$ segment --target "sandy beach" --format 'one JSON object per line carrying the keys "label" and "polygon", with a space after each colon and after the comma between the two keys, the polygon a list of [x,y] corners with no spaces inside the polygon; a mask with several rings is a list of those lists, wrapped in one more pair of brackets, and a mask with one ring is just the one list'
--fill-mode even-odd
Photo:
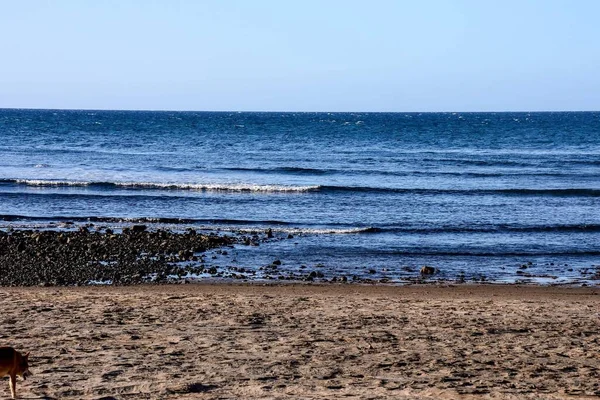
{"label": "sandy beach", "polygon": [[[18,381],[18,393],[22,398],[51,399],[335,399],[426,399],[527,399],[592,398],[600,395],[599,289],[476,285],[442,286],[286,285],[279,286],[191,284],[152,286],[59,288],[0,288],[2,319],[0,343],[31,352],[32,378]],[[0,398],[9,398],[8,384],[0,388]]]}

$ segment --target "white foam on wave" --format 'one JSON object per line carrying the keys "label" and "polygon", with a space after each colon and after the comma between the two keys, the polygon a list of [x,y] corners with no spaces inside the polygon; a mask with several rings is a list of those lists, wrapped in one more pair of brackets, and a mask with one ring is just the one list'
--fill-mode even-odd
{"label": "white foam on wave", "polygon": [[319,186],[297,186],[275,185],[242,184],[204,184],[182,183],[165,183],[143,182],[120,182],[114,185],[122,187],[142,188],[153,189],[185,190],[208,191],[237,192],[270,192],[274,193],[281,192],[306,192],[319,189]]}
{"label": "white foam on wave", "polygon": [[318,190],[321,186],[306,186],[272,185],[248,184],[241,183],[237,184],[226,184],[212,183],[208,184],[198,183],[141,182],[104,182],[82,181],[58,180],[22,179],[17,179],[15,183],[33,186],[66,186],[83,187],[95,185],[101,186],[104,185],[126,188],[153,189],[164,190],[182,190],[203,191],[226,192],[252,192],[275,193],[298,193]]}
{"label": "white foam on wave", "polygon": [[284,232],[288,233],[305,234],[355,234],[364,233],[369,231],[373,228],[320,228],[322,229],[316,228],[295,228],[288,230],[284,230]]}
{"label": "white foam on wave", "polygon": [[91,182],[79,181],[57,180],[52,180],[30,179],[17,179],[14,181],[18,184],[33,186],[87,186],[93,183]]}
{"label": "white foam on wave", "polygon": [[[369,232],[374,228],[363,228],[307,228],[291,227],[287,228],[277,227],[271,229],[273,233],[299,235],[340,235],[359,234]],[[236,226],[210,225],[205,225],[197,228],[203,230],[217,230],[227,232],[233,232],[243,234],[252,234],[270,229],[266,226],[254,227],[253,228]]]}

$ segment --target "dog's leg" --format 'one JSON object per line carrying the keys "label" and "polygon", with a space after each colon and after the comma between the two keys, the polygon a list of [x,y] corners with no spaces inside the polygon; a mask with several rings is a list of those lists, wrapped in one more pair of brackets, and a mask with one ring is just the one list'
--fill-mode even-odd
{"label": "dog's leg", "polygon": [[10,378],[9,383],[12,399],[16,399],[16,375],[10,375]]}

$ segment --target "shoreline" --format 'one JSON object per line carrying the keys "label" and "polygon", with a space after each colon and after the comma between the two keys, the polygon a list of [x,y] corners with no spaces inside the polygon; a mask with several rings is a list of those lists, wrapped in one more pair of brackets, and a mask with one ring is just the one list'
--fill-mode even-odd
{"label": "shoreline", "polygon": [[547,285],[528,283],[463,282],[445,281],[434,281],[399,283],[359,282],[350,282],[346,283],[334,282],[274,281],[240,281],[232,279],[209,279],[207,280],[153,283],[125,284],[120,285],[106,284],[100,284],[61,286],[0,286],[0,292],[5,291],[65,291],[80,292],[91,291],[108,292],[112,291],[119,292],[138,291],[151,293],[176,292],[192,294],[198,292],[213,292],[227,291],[251,293],[255,291],[264,291],[302,293],[301,292],[322,294],[350,292],[395,295],[436,293],[440,295],[455,293],[466,293],[470,295],[512,296],[519,297],[535,296],[588,295],[600,295],[600,285],[579,286],[566,284]]}
{"label": "shoreline", "polygon": [[506,277],[487,277],[484,271],[480,272],[449,274],[436,266],[407,266],[397,265],[392,268],[378,268],[366,266],[359,268],[331,268],[322,264],[287,264],[279,259],[275,249],[269,261],[255,265],[238,261],[236,255],[260,246],[268,246],[294,237],[277,237],[271,230],[225,235],[220,232],[204,232],[189,228],[179,231],[157,228],[141,224],[122,227],[118,230],[106,226],[86,225],[69,225],[64,229],[35,230],[31,229],[0,230],[0,266],[4,267],[5,274],[0,275],[0,286],[79,286],[112,284],[119,285],[201,283],[216,280],[223,284],[234,282],[277,283],[293,283],[307,282],[406,286],[418,284],[448,285],[474,284],[548,286],[597,286],[600,281],[600,265],[595,264],[573,270],[578,276],[559,276],[540,271],[540,267],[530,261],[506,268]]}
{"label": "shoreline", "polygon": [[510,285],[427,285],[393,286],[371,285],[202,283],[191,285],[154,285],[62,287],[0,287],[0,302],[3,312],[0,342],[31,353],[32,378],[17,384],[19,396],[56,399],[141,398],[213,399],[226,398],[265,399],[334,399],[342,397],[353,399],[472,399],[479,398],[510,399],[584,399],[599,395],[600,349],[600,288],[572,288]]}

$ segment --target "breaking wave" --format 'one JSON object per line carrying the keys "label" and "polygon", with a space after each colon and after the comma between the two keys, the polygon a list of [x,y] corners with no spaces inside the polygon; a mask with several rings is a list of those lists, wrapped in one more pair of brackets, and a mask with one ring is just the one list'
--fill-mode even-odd
{"label": "breaking wave", "polygon": [[319,186],[266,185],[252,184],[239,183],[241,184],[195,183],[128,182],[75,181],[73,180],[50,180],[28,179],[7,179],[0,180],[0,184],[11,184],[31,186],[50,187],[90,187],[104,189],[124,188],[129,189],[176,190],[206,191],[219,192],[249,192],[294,193],[307,192],[319,189]]}
{"label": "breaking wave", "polygon": [[181,183],[159,182],[113,182],[91,181],[61,180],[27,179],[0,179],[0,185],[18,185],[44,187],[89,187],[103,190],[120,189],[157,190],[215,192],[279,193],[301,193],[314,192],[327,193],[346,192],[369,193],[382,193],[434,195],[439,194],[472,196],[483,195],[530,196],[569,197],[600,197],[600,189],[588,188],[510,188],[488,189],[451,189],[378,187],[356,186],[302,185],[257,184],[247,183]]}

